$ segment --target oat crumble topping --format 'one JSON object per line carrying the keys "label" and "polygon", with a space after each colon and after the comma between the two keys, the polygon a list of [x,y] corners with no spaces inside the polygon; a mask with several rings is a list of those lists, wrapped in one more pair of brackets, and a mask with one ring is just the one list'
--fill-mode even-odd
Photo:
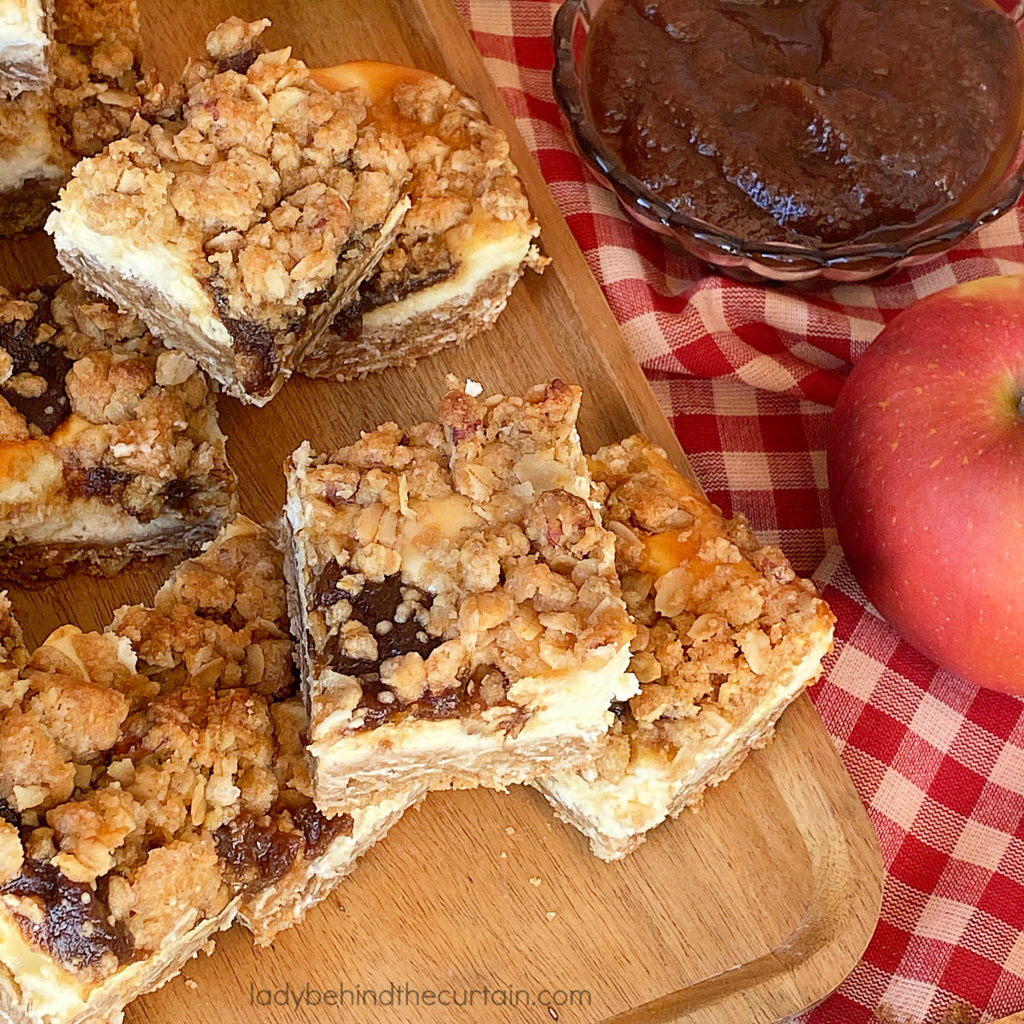
{"label": "oat crumble topping", "polygon": [[[359,305],[364,310],[403,298],[408,293],[442,280],[454,272],[473,240],[481,217],[516,226],[527,238],[538,233],[504,133],[486,120],[478,105],[444,80],[423,72],[410,81],[398,83],[385,100],[370,104],[370,118],[393,127],[404,143],[410,160],[411,175],[407,190],[412,203],[393,242],[373,274],[360,288]],[[540,267],[541,262],[535,253],[531,258]]]}
{"label": "oat crumble topping", "polygon": [[54,99],[63,142],[73,160],[98,153],[105,145],[126,134],[133,117],[142,107],[142,95],[149,85],[140,68],[139,18],[136,0],[54,0],[53,68],[55,76]]}
{"label": "oat crumble topping", "polygon": [[613,540],[584,496],[590,486],[574,427],[581,391],[557,381],[517,397],[474,397],[461,388],[450,391],[441,402],[439,422],[422,424],[406,432],[388,423],[328,457],[310,459],[308,448],[297,453],[294,484],[303,504],[304,523],[299,538],[307,558],[308,655],[315,674],[327,669],[338,674],[326,693],[316,691],[313,718],[339,707],[350,710],[353,731],[413,718],[443,718],[477,713],[493,727],[515,733],[524,723],[515,690],[515,680],[576,669],[590,651],[626,641],[632,632],[622,605],[612,560]]}

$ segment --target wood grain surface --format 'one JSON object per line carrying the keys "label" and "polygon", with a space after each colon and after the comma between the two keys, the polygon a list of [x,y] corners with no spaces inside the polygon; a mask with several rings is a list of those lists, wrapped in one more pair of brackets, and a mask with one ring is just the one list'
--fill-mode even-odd
{"label": "wood grain surface", "polygon": [[[240,928],[223,935],[213,958],[200,957],[179,979],[130,1007],[128,1021],[192,1024],[246,1020],[273,1022],[597,1022],[643,1024],[683,1019],[704,1024],[758,1024],[790,1014],[827,995],[853,967],[871,934],[879,911],[882,871],[874,831],[809,701],[803,697],[784,715],[774,744],[752,756],[731,781],[709,796],[704,808],[662,828],[629,860],[610,866],[591,857],[581,836],[553,819],[544,801],[530,790],[434,794],[367,855],[333,898],[268,950],[257,951]],[[553,264],[543,276],[527,275],[497,327],[465,348],[344,386],[296,379],[264,410],[221,399],[221,419],[241,482],[241,509],[260,521],[276,520],[284,493],[281,461],[302,439],[329,448],[388,418],[406,424],[432,415],[447,371],[481,381],[487,390],[516,390],[556,375],[585,387],[580,433],[588,449],[642,429],[685,467],[685,459],[578,248],[449,0],[142,1],[148,53],[164,78],[172,78],[223,16],[271,17],[270,45],[292,45],[297,56],[320,67],[355,58],[391,60],[439,72],[479,99],[488,114],[508,132]],[[40,590],[11,592],[15,607],[34,642],[63,621],[99,628],[121,602],[148,600],[166,569],[150,565],[107,581],[81,577]],[[47,238],[42,235],[0,246],[0,281],[26,285],[57,269]]]}

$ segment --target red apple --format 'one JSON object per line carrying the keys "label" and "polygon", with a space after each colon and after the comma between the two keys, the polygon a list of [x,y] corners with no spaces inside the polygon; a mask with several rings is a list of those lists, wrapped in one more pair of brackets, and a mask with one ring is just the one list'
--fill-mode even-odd
{"label": "red apple", "polygon": [[843,389],[832,419],[828,466],[831,500],[840,540],[853,573],[876,608],[906,640],[943,667],[980,686],[1024,694],[1024,276],[991,277],[950,288],[916,302],[887,325],[855,367]]}

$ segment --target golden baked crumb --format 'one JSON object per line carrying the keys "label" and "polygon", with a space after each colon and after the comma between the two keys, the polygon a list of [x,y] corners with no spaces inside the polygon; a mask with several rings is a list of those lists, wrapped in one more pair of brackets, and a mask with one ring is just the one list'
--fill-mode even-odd
{"label": "golden baked crumb", "polygon": [[[801,647],[833,621],[811,582],[798,578],[783,554],[776,546],[762,545],[741,515],[727,521],[710,506],[697,487],[669,467],[665,454],[638,436],[602,449],[589,460],[596,484],[601,488],[604,520],[616,536],[616,561],[628,610],[637,626],[631,666],[642,688],[620,711],[615,733],[628,737],[634,754],[640,745],[671,752],[681,731],[686,738],[687,723],[709,708],[727,715],[738,712],[763,695],[768,682],[785,676],[802,652]],[[612,744],[603,767],[608,775],[622,774],[631,762],[627,748]]]}
{"label": "golden baked crumb", "polygon": [[761,545],[741,516],[727,522],[694,482],[673,468],[664,451],[638,434],[602,449],[589,460],[604,521],[616,538],[616,562],[625,602],[636,628],[629,666],[640,686],[636,694],[611,706],[616,720],[595,763],[579,774],[561,773],[537,784],[560,816],[588,835],[595,855],[612,861],[638,847],[650,829],[702,801],[705,790],[727,779],[753,749],[767,743],[783,710],[819,676],[832,640],[834,616],[809,581],[798,579],[778,547]]}
{"label": "golden baked crumb", "polygon": [[369,121],[395,131],[404,144],[412,166],[407,190],[410,206],[394,239],[354,299],[340,310],[328,331],[308,348],[299,367],[303,373],[344,380],[391,365],[410,363],[449,344],[467,340],[499,317],[517,280],[527,267],[540,272],[546,263],[534,243],[540,229],[533,218],[504,133],[487,120],[478,104],[450,83],[424,71],[379,62],[357,61],[312,72],[321,85],[366,103]]}

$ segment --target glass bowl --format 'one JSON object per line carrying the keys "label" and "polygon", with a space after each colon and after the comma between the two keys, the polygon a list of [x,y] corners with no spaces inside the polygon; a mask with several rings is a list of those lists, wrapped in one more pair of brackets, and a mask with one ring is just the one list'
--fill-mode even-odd
{"label": "glass bowl", "polygon": [[[586,109],[582,88],[583,58],[590,22],[603,0],[566,0],[557,12],[552,31],[555,54],[553,85],[555,97],[569,124],[573,144],[597,180],[615,194],[624,210],[638,223],[662,236],[669,245],[704,261],[721,272],[740,279],[786,283],[817,280],[843,282],[861,281],[925,261],[950,248],[970,232],[1011,210],[1024,191],[1024,137],[1019,141],[1007,171],[985,194],[975,197],[966,213],[961,207],[955,219],[939,220],[908,228],[906,234],[883,242],[841,243],[816,247],[801,244],[753,242],[737,238],[710,223],[672,209],[626,171],[613,153],[605,146]],[[1023,2],[1014,18],[1019,33],[1024,30]]]}

